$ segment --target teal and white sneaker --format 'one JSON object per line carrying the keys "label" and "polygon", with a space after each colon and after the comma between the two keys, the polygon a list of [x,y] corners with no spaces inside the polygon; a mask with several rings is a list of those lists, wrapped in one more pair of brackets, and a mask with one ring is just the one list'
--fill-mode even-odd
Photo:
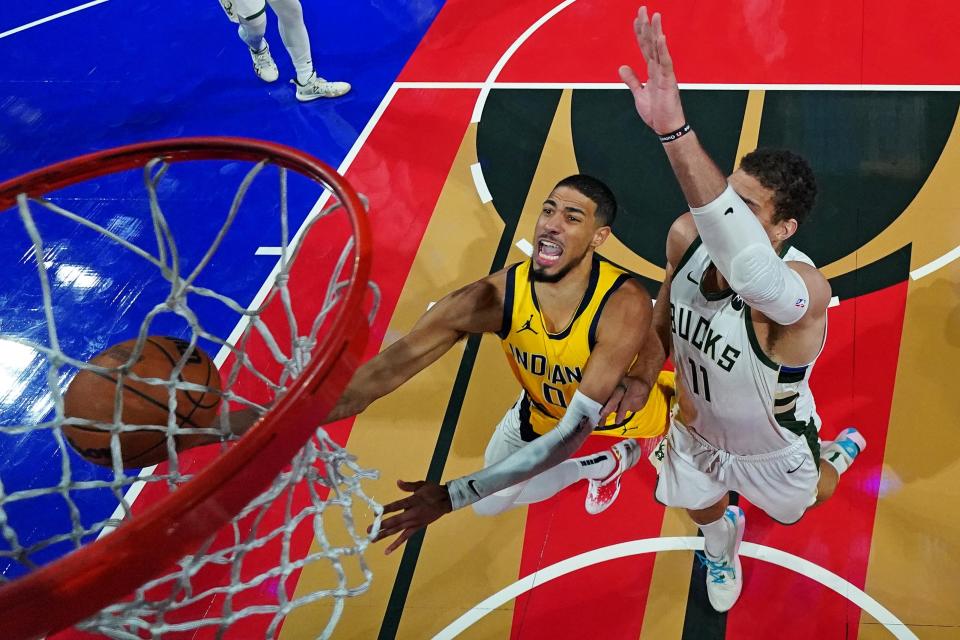
{"label": "teal and white sneaker", "polygon": [[635,466],[640,457],[641,448],[635,439],[625,439],[612,446],[610,451],[614,458],[617,466],[613,472],[605,478],[600,480],[588,479],[588,489],[585,501],[585,510],[592,515],[599,514],[610,506],[616,499],[620,490],[620,478],[626,471]]}
{"label": "teal and white sneaker", "polygon": [[322,98],[333,98],[341,96],[347,93],[351,90],[351,85],[346,82],[330,82],[319,76],[314,73],[303,85],[295,80],[290,81],[296,86],[296,99],[302,102],[306,102]]}
{"label": "teal and white sneaker", "polygon": [[273,59],[270,53],[268,44],[264,40],[263,47],[260,51],[249,50],[253,63],[253,67],[256,74],[260,79],[266,82],[273,82],[277,80],[279,76],[278,68]]}
{"label": "teal and white sneaker", "polygon": [[867,443],[862,434],[855,427],[848,427],[839,433],[835,441],[829,442],[824,442],[821,451],[821,460],[827,462],[836,468],[839,474],[844,473],[853,462],[858,455],[866,449]]}
{"label": "teal and white sneaker", "polygon": [[735,604],[742,590],[743,583],[739,549],[743,537],[745,526],[745,517],[741,508],[737,506],[728,506],[723,516],[730,521],[732,534],[723,554],[716,559],[705,552],[696,554],[706,568],[706,582],[708,598],[712,607],[719,612],[726,612]]}

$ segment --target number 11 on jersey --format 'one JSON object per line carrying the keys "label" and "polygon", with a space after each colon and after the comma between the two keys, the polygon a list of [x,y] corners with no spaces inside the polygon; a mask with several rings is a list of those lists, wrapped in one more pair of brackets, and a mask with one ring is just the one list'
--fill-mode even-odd
{"label": "number 11 on jersey", "polygon": [[[708,402],[711,401],[708,376],[707,371],[703,365],[699,365],[699,376],[698,373],[698,366],[692,358],[688,358],[691,369],[690,369],[693,388],[693,392],[698,395],[702,395]],[[702,394],[701,391],[701,380],[702,382]]]}

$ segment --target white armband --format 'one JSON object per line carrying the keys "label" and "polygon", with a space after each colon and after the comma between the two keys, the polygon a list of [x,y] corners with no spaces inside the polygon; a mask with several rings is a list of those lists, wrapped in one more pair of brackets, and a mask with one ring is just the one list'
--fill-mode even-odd
{"label": "white armband", "polygon": [[774,251],[763,226],[736,192],[729,185],[718,198],[702,207],[690,207],[700,236],[713,262],[735,292],[748,304],[779,324],[786,325],[793,324],[803,316],[809,304],[809,294],[803,278],[787,265]]}
{"label": "white armband", "polygon": [[556,427],[497,463],[472,474],[447,482],[447,487],[453,510],[465,507],[483,498],[528,479],[564,461],[577,451],[598,423],[602,405],[583,394],[578,390],[574,394],[563,416]]}

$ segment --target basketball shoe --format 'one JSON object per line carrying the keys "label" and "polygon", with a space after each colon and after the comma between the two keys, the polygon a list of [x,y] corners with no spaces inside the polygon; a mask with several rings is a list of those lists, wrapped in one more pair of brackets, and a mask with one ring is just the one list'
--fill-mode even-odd
{"label": "basketball shoe", "polygon": [[295,80],[290,81],[296,86],[296,99],[302,102],[306,102],[322,98],[333,98],[341,96],[345,94],[351,90],[351,84],[344,82],[329,82],[314,73],[303,85]]}
{"label": "basketball shoe", "polygon": [[277,80],[279,76],[279,71],[270,53],[268,44],[264,41],[263,49],[256,51],[250,50],[250,54],[253,62],[253,67],[256,74],[259,78],[266,82],[273,82]]}
{"label": "basketball shoe", "polygon": [[719,612],[728,611],[736,602],[741,592],[743,583],[739,549],[745,529],[745,515],[739,506],[728,506],[723,516],[727,521],[728,539],[720,556],[714,557],[705,552],[698,552],[697,556],[706,568],[706,582],[708,598],[712,607]]}
{"label": "basketball shoe", "polygon": [[636,464],[640,457],[641,448],[635,439],[624,439],[613,446],[610,451],[614,458],[617,466],[613,472],[605,478],[600,480],[588,479],[588,489],[585,501],[585,508],[588,513],[595,515],[607,509],[616,499],[620,490],[620,480],[622,475]]}

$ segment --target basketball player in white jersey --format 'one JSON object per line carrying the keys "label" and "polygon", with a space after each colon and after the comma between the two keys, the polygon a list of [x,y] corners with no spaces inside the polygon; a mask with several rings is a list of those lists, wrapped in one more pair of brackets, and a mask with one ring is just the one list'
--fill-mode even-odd
{"label": "basketball player in white jersey", "polygon": [[220,0],[220,4],[232,22],[237,23],[239,36],[249,48],[254,70],[257,76],[266,82],[275,82],[279,76],[279,71],[271,55],[265,36],[267,22],[266,5],[270,5],[278,19],[280,36],[296,69],[296,79],[291,81],[296,87],[296,98],[303,103],[321,98],[334,98],[345,94],[352,88],[347,82],[329,82],[316,74],[312,61],[309,38],[304,21],[300,0]]}
{"label": "basketball player in white jersey", "polygon": [[[641,447],[631,438],[625,438],[605,452],[569,460],[600,421],[602,407],[630,367],[650,331],[651,301],[643,287],[623,270],[593,254],[608,236],[617,206],[607,185],[589,176],[577,175],[561,180],[545,200],[534,231],[535,252],[532,258],[487,276],[442,298],[419,319],[412,331],[359,368],[327,421],[353,416],[431,364],[470,333],[497,333],[523,393],[495,430],[484,456],[485,469],[441,485],[430,482],[398,482],[399,487],[414,494],[385,506],[385,513],[401,512],[383,521],[377,540],[400,534],[385,550],[389,554],[422,527],[451,511],[471,504],[479,515],[493,515],[517,505],[542,501],[580,480],[588,480],[586,509],[595,514],[615,500],[621,474],[636,464]],[[654,384],[649,404],[631,416],[612,415],[617,430],[636,437],[660,436],[665,430],[673,377],[665,384]]]}
{"label": "basketball player in white jersey", "polygon": [[[788,243],[811,208],[816,192],[812,171],[804,160],[792,152],[761,150],[748,154],[728,180],[711,161],[685,117],[659,14],[650,19],[642,6],[633,27],[647,68],[648,80],[643,84],[629,66],[620,67],[621,77],[632,91],[640,118],[658,135],[691,210],[673,223],[667,238],[667,273],[654,310],[654,327],[662,344],[641,354],[645,371],[656,371],[672,346],[678,401],[666,439],[656,453],[661,460],[655,497],[665,505],[685,508],[704,534],[708,597],[715,610],[726,611],[735,603],[743,586],[738,550],[745,525],[742,509],[729,505],[728,493],[735,490],[782,524],[796,523],[807,508],[832,496],[840,477],[867,444],[856,429],[844,429],[833,443],[819,443],[820,419],[807,381],[826,338],[826,311],[831,295],[830,285],[809,258]],[[650,377],[635,370],[628,375],[624,404],[641,403]]]}

